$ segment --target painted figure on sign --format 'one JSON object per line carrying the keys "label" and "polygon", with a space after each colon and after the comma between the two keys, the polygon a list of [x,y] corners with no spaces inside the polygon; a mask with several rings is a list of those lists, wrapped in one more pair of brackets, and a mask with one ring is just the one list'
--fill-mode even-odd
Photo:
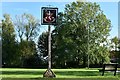
{"label": "painted figure on sign", "polygon": [[52,11],[47,11],[45,14],[45,16],[44,21],[50,23],[54,22],[55,20],[54,16],[53,18],[53,13],[50,12]]}

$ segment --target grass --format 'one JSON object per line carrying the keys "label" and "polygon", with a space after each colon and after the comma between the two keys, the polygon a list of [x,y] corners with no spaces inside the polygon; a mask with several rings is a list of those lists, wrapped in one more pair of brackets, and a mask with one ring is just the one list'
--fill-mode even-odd
{"label": "grass", "polygon": [[47,78],[43,78],[43,73],[47,70],[45,69],[30,69],[14,68],[4,68],[0,69],[1,72],[2,70],[2,75],[0,75],[1,78],[2,76],[2,80],[74,80],[72,79],[77,80],[120,80],[120,73],[117,73],[116,77],[115,75],[114,77],[112,72],[105,72],[105,75],[103,76],[101,76],[101,74],[98,70],[97,68],[85,69],[87,68],[79,69],[52,69],[56,75],[56,78],[49,79]]}

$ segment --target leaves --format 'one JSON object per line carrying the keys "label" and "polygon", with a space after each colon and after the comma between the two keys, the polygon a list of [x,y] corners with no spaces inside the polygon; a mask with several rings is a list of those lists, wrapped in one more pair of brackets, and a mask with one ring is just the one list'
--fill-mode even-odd
{"label": "leaves", "polygon": [[24,36],[24,39],[29,40],[27,41],[32,40],[33,40],[37,37],[35,36],[38,36],[39,32],[38,34],[39,30],[39,20],[35,18],[35,17],[30,14],[27,14],[25,13],[19,16],[17,15],[16,17],[15,24],[18,36],[20,39],[20,41],[22,41]]}
{"label": "leaves", "polygon": [[[2,60],[4,64],[5,62],[7,66],[13,66],[13,63],[16,63],[18,56],[16,50],[17,52],[17,45],[15,41],[15,33],[14,26],[9,14],[4,14],[4,19],[2,21],[2,37],[1,35],[2,39]],[[17,59],[16,60],[16,61],[13,60]]]}
{"label": "leaves", "polygon": [[[62,12],[62,15],[57,19],[63,20],[58,23],[63,25],[57,25],[55,28],[56,34],[57,32],[56,39],[57,47],[57,51],[60,51],[55,54],[59,55],[63,56],[58,58],[64,58],[64,61],[66,61],[68,56],[68,61],[72,60],[76,57],[73,56],[79,56],[79,59],[83,61],[83,63],[86,63],[87,59],[86,55],[87,56],[89,53],[90,59],[92,64],[97,63],[103,63],[103,60],[101,59],[104,59],[104,62],[108,62],[109,60],[109,51],[106,44],[105,46],[100,46],[100,44],[108,43],[107,42],[107,41],[109,34],[111,26],[111,24],[110,20],[106,18],[106,17],[103,13],[103,12],[100,8],[100,6],[96,3],[92,3],[78,2],[74,2],[70,4],[65,5],[67,6],[65,8],[64,15]],[[88,48],[89,46],[89,52],[88,54]],[[66,50],[67,52],[68,54],[66,54]],[[70,59],[70,55],[72,55],[71,57]],[[65,24],[62,24],[63,22]],[[69,56],[67,55],[69,54]]]}

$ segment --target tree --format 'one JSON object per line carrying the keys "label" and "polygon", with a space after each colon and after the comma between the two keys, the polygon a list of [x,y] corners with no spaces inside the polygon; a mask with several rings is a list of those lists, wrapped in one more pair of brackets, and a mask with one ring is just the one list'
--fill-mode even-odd
{"label": "tree", "polygon": [[[2,39],[1,41],[2,33],[2,23],[0,23],[0,55],[2,55]],[[2,64],[2,56],[0,56],[0,64]],[[1,65],[0,67],[2,67]]]}
{"label": "tree", "polygon": [[111,41],[111,47],[110,45],[111,49],[111,59],[113,59],[113,62],[119,62],[120,60],[120,54],[119,50],[120,52],[119,47],[119,38],[116,36],[112,38]]}
{"label": "tree", "polygon": [[[38,47],[37,45],[39,54],[40,55],[42,60],[43,60],[43,64],[45,62],[44,66],[45,65],[48,63],[46,62],[48,58],[48,32],[44,32],[39,36],[38,43]],[[52,38],[51,42],[51,46],[52,60],[52,66],[56,66],[56,58],[55,60],[56,54],[55,55],[56,50],[56,46],[55,41],[54,34],[51,34],[51,38]],[[52,31],[52,33],[53,33],[53,32]]]}
{"label": "tree", "polygon": [[38,40],[38,49],[41,55],[41,56],[46,57],[48,56],[48,32],[43,32],[40,36]]}
{"label": "tree", "polygon": [[42,59],[40,58],[38,54],[33,54],[35,55],[32,55],[25,59],[24,64],[25,67],[34,68],[46,68],[48,66],[44,66]]}
{"label": "tree", "polygon": [[17,15],[16,18],[15,23],[14,21],[16,28],[14,29],[16,29],[19,39],[20,39],[19,42],[22,42],[22,40],[27,40],[27,41],[31,40],[35,40],[36,36],[38,36],[39,28],[40,24],[39,26],[39,20],[35,18],[35,17],[30,14],[27,14],[25,13],[20,16]]}
{"label": "tree", "polygon": [[40,24],[39,26],[39,20],[34,17],[33,15],[24,13],[25,14],[23,14],[19,16],[17,14],[16,19],[14,22],[17,35],[17,38],[20,38],[18,39],[19,47],[20,50],[19,51],[21,61],[21,65],[23,68],[24,62],[27,58],[32,57],[30,56],[36,54],[36,46],[35,42],[37,35],[38,37],[39,28]]}
{"label": "tree", "polygon": [[6,66],[10,66],[17,65],[17,56],[18,58],[17,49],[17,44],[15,40],[15,33],[14,26],[9,14],[5,14],[3,15],[4,19],[2,21],[2,57],[3,65],[6,64]]}
{"label": "tree", "polygon": [[119,48],[118,46],[119,52],[118,50],[119,56],[119,61],[118,61],[120,64],[120,37],[119,39],[119,44],[118,42]]}
{"label": "tree", "polygon": [[119,50],[118,49],[119,44],[119,40],[115,35],[115,37],[111,39],[111,44],[114,44],[110,47],[114,48],[115,51]]}
{"label": "tree", "polygon": [[118,45],[119,53],[120,51],[120,37],[119,40]]}
{"label": "tree", "polygon": [[[56,25],[54,34],[56,34],[56,42],[55,42],[57,45],[56,55],[58,55],[58,58],[59,62],[64,62],[60,64],[66,64],[66,62],[71,61],[73,60],[78,62],[79,64],[81,63],[85,66],[86,66],[88,58],[88,54],[89,56],[91,65],[92,64],[97,64],[105,62],[109,62],[109,50],[107,47],[108,43],[108,39],[109,33],[111,29],[111,23],[109,19],[107,19],[102,10],[101,10],[99,5],[95,3],[76,2],[71,3],[66,5],[64,13],[60,13],[58,21],[58,25]],[[88,47],[89,44],[89,49]]]}
{"label": "tree", "polygon": [[[35,41],[27,41],[23,40],[20,44],[19,42],[19,51],[20,49],[19,53],[20,51],[19,55],[20,53],[21,66],[22,67],[26,66],[26,64],[27,64],[25,60],[29,59],[31,56],[35,57],[33,56],[37,54],[36,45],[34,42]],[[31,57],[31,59],[32,59],[32,58]],[[32,66],[32,65],[31,64],[31,66]]]}

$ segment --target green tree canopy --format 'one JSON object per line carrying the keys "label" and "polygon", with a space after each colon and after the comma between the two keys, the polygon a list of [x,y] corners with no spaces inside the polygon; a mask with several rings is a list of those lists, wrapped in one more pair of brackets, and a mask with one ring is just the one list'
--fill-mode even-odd
{"label": "green tree canopy", "polygon": [[9,14],[4,14],[3,18],[4,16],[4,19],[2,21],[2,59],[3,63],[4,63],[8,66],[13,66],[14,63],[18,63],[16,62],[17,60],[17,52],[16,54],[17,48],[16,50],[17,45],[15,39],[15,33],[14,26]]}
{"label": "green tree canopy", "polygon": [[56,55],[58,55],[58,58],[59,62],[64,62],[64,65],[66,61],[73,61],[73,60],[78,62],[80,63],[78,64],[83,63],[83,65],[87,65],[88,55],[89,54],[90,63],[93,64],[101,63],[105,62],[109,62],[109,50],[107,46],[108,46],[108,39],[109,33],[111,29],[111,23],[109,19],[105,16],[102,10],[101,10],[99,5],[95,3],[77,2],[72,2],[71,4],[67,4],[63,13],[59,13],[58,24],[55,28],[54,33],[56,37],[55,40],[56,38],[57,50]]}
{"label": "green tree canopy", "polygon": [[114,48],[115,51],[117,51],[119,47],[119,39],[116,35],[115,37],[111,39],[111,42],[112,46],[110,47]]}
{"label": "green tree canopy", "polygon": [[18,41],[19,45],[19,51],[21,62],[21,66],[25,65],[24,64],[25,59],[29,58],[30,57],[35,54],[36,54],[37,50],[36,52],[36,46],[35,42],[37,37],[39,33],[40,28],[39,21],[39,20],[34,17],[34,16],[30,14],[25,13],[21,15],[17,15],[15,18],[14,25],[15,23],[15,28],[17,36],[18,39],[19,37]]}
{"label": "green tree canopy", "polygon": [[38,49],[38,50],[41,56],[45,57],[48,56],[48,32],[43,32],[40,36],[38,40],[38,47],[37,45]]}
{"label": "green tree canopy", "polygon": [[25,14],[19,15],[16,16],[16,20],[14,21],[16,28],[15,28],[17,32],[17,34],[20,40],[20,42],[23,40],[28,40],[26,41],[34,40],[36,40],[34,39],[38,36],[39,32],[38,34],[40,27],[39,28],[40,24],[39,26],[39,20],[34,17],[33,15],[24,13]]}

